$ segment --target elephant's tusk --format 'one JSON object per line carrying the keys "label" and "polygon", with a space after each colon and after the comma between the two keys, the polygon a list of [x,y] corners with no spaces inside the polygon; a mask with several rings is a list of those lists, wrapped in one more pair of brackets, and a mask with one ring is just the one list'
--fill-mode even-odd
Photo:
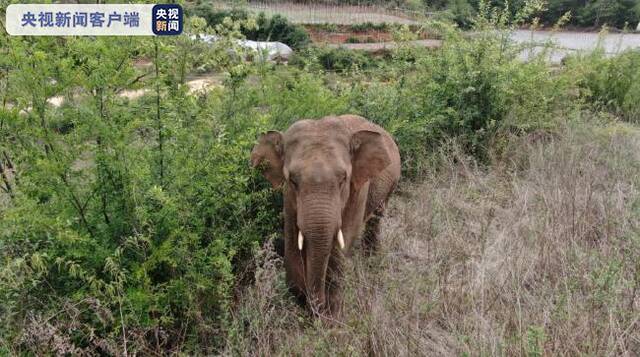
{"label": "elephant's tusk", "polygon": [[342,250],[343,249],[344,251],[345,247],[345,244],[343,234],[341,229],[340,229],[337,236],[338,242]]}
{"label": "elephant's tusk", "polygon": [[304,238],[302,233],[299,229],[298,240],[298,246],[299,250],[302,250],[303,248],[303,244]]}

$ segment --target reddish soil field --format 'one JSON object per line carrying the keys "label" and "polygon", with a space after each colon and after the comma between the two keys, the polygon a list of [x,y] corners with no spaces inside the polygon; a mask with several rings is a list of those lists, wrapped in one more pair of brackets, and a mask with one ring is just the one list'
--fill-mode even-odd
{"label": "reddish soil field", "polygon": [[381,31],[370,31],[365,33],[347,32],[349,31],[341,32],[330,32],[313,30],[309,30],[309,32],[312,42],[317,43],[339,44],[346,43],[348,39],[358,39],[358,41],[362,43],[371,42],[386,42],[392,40],[392,36],[390,33]]}
{"label": "reddish soil field", "polygon": [[[323,28],[319,28],[315,26],[305,26],[306,29],[313,43],[328,44],[342,44],[350,42],[349,39],[358,39],[353,43],[370,43],[389,42],[394,40],[391,31],[379,30],[355,31],[348,26],[337,26],[337,31],[329,31]],[[426,39],[429,37],[427,33],[421,33],[418,39]]]}

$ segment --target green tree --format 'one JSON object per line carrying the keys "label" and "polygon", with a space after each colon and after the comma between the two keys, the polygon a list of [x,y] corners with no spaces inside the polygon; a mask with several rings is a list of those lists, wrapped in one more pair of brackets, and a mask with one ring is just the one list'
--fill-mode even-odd
{"label": "green tree", "polygon": [[623,27],[627,24],[631,26],[637,25],[639,17],[635,10],[638,4],[637,0],[591,0],[586,3],[582,9],[577,10],[577,23],[584,26],[598,26],[607,25],[619,28]]}

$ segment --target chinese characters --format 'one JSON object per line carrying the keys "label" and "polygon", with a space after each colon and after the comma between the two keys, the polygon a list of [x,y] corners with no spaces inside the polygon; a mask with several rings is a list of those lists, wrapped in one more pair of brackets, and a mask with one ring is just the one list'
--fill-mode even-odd
{"label": "chinese characters", "polygon": [[182,33],[182,9],[179,5],[173,4],[163,4],[159,5],[155,5],[153,9],[153,24],[152,22],[153,32],[157,35],[176,35]]}
{"label": "chinese characters", "polygon": [[140,27],[140,22],[139,13],[135,11],[119,13],[115,11],[110,13],[98,12],[74,12],[72,15],[71,12],[45,12],[41,11],[37,15],[27,10],[23,15],[21,22],[21,27],[39,27],[43,28],[50,27],[66,28],[85,27],[110,27],[116,23],[121,23],[126,27]]}

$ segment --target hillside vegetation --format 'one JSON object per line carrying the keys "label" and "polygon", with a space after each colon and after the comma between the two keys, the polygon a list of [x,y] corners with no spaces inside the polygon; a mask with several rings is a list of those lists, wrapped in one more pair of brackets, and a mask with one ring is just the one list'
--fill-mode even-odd
{"label": "hillside vegetation", "polygon": [[[341,54],[340,69],[326,70],[327,57],[314,50],[303,51],[294,66],[250,61],[236,41],[247,28],[260,32],[256,18],[226,19],[212,27],[202,17],[187,17],[185,34],[212,33],[221,39],[212,46],[184,36],[165,38],[12,37],[0,34],[0,329],[0,354],[268,354],[310,353],[369,354],[426,353],[463,354],[633,354],[639,352],[640,275],[638,229],[638,186],[639,54],[631,51],[609,59],[602,52],[570,58],[562,67],[550,67],[543,56],[525,63],[517,58],[522,49],[506,41],[508,31],[530,20],[534,6],[515,14],[500,10],[481,12],[473,23],[477,36],[467,37],[449,23],[425,24],[445,40],[437,51],[411,47],[406,41],[416,37],[406,26],[394,31],[398,45],[387,58],[351,61],[353,54]],[[269,247],[281,237],[281,197],[248,163],[249,153],[260,131],[284,129],[297,120],[347,113],[361,114],[389,130],[401,149],[404,180],[386,219],[382,253],[367,260],[356,250],[346,278],[345,316],[331,325],[312,318],[287,295],[279,259]],[[186,82],[193,73],[222,73],[225,82],[207,91],[189,92]],[[125,90],[144,90],[137,100],[120,95]],[[53,96],[65,97],[60,107],[47,102]]]}
{"label": "hillside vegetation", "polygon": [[405,184],[393,200],[383,224],[383,243],[380,255],[367,259],[357,249],[345,277],[346,299],[342,318],[329,327],[312,320],[299,318],[306,313],[293,302],[285,289],[282,262],[268,247],[258,252],[256,282],[241,295],[241,304],[233,315],[234,326],[225,351],[235,355],[288,355],[291,350],[304,355],[431,355],[448,356],[471,355],[636,355],[640,350],[639,308],[640,304],[640,216],[638,176],[640,171],[640,130],[626,125],[609,126],[590,121],[562,129],[561,138],[544,137],[534,134],[512,140],[504,158],[485,167],[463,153],[454,140],[438,149],[439,171],[422,176],[419,183]]}
{"label": "hillside vegetation", "polygon": [[[640,21],[640,1],[636,0],[548,0],[544,2],[546,11],[539,13],[542,23],[551,27],[559,21],[565,22],[570,25],[585,28],[599,28],[603,26],[607,26],[620,29],[627,28],[635,29]],[[432,1],[424,1],[427,7],[433,9],[444,10],[461,25],[468,26],[472,20],[474,15],[481,7],[484,2],[476,0],[436,0]],[[511,1],[501,0],[492,0],[488,3],[494,6],[504,7],[508,6],[512,12],[517,12],[531,2],[526,0],[515,0]]]}
{"label": "hillside vegetation", "polygon": [[[545,9],[536,14],[544,25],[553,26],[559,21],[578,28],[598,29],[604,26],[621,29],[627,28],[635,29],[640,21],[640,0],[634,0],[490,0],[321,0],[317,1],[301,0],[264,0],[254,2],[262,9],[283,9],[306,6],[325,6],[321,11],[338,13],[350,6],[357,6],[351,10],[367,12],[366,8],[371,9],[365,16],[375,23],[381,17],[376,15],[377,9],[387,9],[393,13],[403,13],[407,16],[420,18],[425,15],[452,20],[464,28],[470,28],[473,24],[474,19],[486,4],[491,7],[506,8],[512,15],[533,3],[543,4]],[[199,6],[207,6],[205,2],[198,0]],[[395,17],[395,21],[401,21],[402,17]],[[238,2],[228,1],[227,4],[234,4]],[[326,16],[325,19],[331,19],[331,16]]]}

